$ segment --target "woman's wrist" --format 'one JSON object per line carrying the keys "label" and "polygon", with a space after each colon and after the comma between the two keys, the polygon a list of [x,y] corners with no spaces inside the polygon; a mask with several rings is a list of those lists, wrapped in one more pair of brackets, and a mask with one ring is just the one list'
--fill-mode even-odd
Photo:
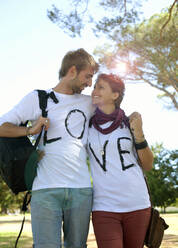
{"label": "woman's wrist", "polygon": [[136,143],[140,143],[144,141],[145,139],[145,137],[143,133],[133,133],[134,138],[135,142]]}
{"label": "woman's wrist", "polygon": [[145,140],[139,143],[135,143],[135,146],[136,150],[144,149],[144,148],[148,147],[148,144],[146,140],[144,139]]}
{"label": "woman's wrist", "polygon": [[145,141],[145,138],[143,134],[142,136],[137,137],[139,136],[135,137],[134,138],[136,144],[139,143],[140,143]]}

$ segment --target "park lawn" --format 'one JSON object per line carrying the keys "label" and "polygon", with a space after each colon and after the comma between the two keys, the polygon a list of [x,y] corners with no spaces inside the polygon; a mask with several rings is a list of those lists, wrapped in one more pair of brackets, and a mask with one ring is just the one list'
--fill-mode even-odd
{"label": "park lawn", "polygon": [[176,213],[171,213],[167,214],[161,214],[161,215],[169,226],[169,227],[166,231],[165,229],[164,239],[161,245],[161,248],[177,248],[178,246],[178,214]]}
{"label": "park lawn", "polygon": [[[18,232],[1,232],[0,235],[0,248],[11,248],[15,246],[16,239],[18,235]],[[32,246],[32,240],[31,233],[23,233],[19,240],[18,245],[19,248],[31,248]]]}
{"label": "park lawn", "polygon": [[[0,216],[0,248],[13,248],[15,244],[16,239],[20,230],[21,222],[23,216]],[[161,215],[165,220],[169,227],[165,232],[164,239],[160,248],[177,248],[178,246],[178,214],[170,213],[172,214],[161,214]],[[30,221],[30,215],[27,215],[27,219],[24,226],[24,231],[23,231],[18,244],[18,248],[32,248],[32,237]],[[88,248],[97,248],[95,238],[93,233],[89,233],[88,244]]]}
{"label": "park lawn", "polygon": [[[1,216],[0,217],[0,248],[13,248],[15,245],[16,240],[18,236],[21,226],[24,215],[3,215]],[[18,248],[32,248],[32,238],[31,227],[30,214],[26,214],[26,219],[22,233],[18,243]]]}

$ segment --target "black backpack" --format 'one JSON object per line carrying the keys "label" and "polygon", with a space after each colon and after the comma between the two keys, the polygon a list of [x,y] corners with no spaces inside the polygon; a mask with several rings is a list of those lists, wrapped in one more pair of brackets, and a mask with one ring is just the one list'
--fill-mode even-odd
{"label": "black backpack", "polygon": [[[31,190],[33,181],[36,175],[38,158],[38,153],[36,149],[38,145],[41,136],[41,132],[34,145],[27,136],[11,138],[7,137],[0,137],[0,174],[3,179],[14,194],[18,194],[20,192]],[[47,117],[43,115],[47,105],[47,93],[44,91],[38,90],[39,102],[40,107],[42,111],[42,116]]]}
{"label": "black backpack", "polygon": [[[30,191],[32,188],[33,181],[36,175],[39,155],[37,149],[39,142],[41,137],[42,131],[41,131],[34,145],[27,136],[14,138],[0,137],[0,174],[2,178],[11,190],[16,196],[20,192],[28,191],[27,192],[24,198],[23,205],[21,210],[25,213],[28,205],[30,201],[31,197]],[[47,112],[46,110],[48,98],[51,97],[55,103],[59,103],[53,92],[49,93],[43,90],[38,90],[39,104],[40,108],[42,111],[42,116],[47,118]],[[17,247],[17,243],[22,231],[25,219],[25,215],[24,217],[21,229],[18,237],[16,241],[15,247]],[[47,132],[45,131],[43,139],[44,144],[47,143]]]}

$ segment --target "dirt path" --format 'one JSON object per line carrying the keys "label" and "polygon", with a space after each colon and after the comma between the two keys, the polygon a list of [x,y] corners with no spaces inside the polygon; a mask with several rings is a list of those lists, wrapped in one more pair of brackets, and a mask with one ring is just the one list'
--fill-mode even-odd
{"label": "dirt path", "polygon": [[[163,243],[162,242],[161,248],[177,248],[178,246],[178,214],[164,214],[166,215],[162,215],[165,219],[169,227],[165,232]],[[21,222],[23,218],[23,216],[22,215],[14,216],[10,215],[12,216],[0,216],[0,230],[1,236],[3,233],[10,232],[17,232],[20,230]],[[28,238],[28,242],[27,246],[21,248],[30,248],[32,247],[32,243],[31,226],[30,215],[27,215],[24,227],[22,236],[26,237]],[[88,239],[88,248],[97,248],[95,237],[93,231],[92,222],[90,225],[90,229]]]}

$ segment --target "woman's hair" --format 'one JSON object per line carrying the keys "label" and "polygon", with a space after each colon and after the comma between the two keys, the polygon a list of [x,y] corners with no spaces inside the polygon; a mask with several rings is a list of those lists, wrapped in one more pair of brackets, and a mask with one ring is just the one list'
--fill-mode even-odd
{"label": "woman's hair", "polygon": [[82,70],[86,68],[87,66],[91,66],[93,69],[95,74],[98,70],[99,66],[96,62],[92,56],[83,49],[82,48],[75,51],[69,51],[64,57],[62,61],[61,68],[59,72],[59,79],[65,76],[70,68],[73,66],[75,66],[77,70],[77,74],[78,73]]}
{"label": "woman's hair", "polygon": [[125,90],[125,86],[123,80],[118,76],[114,74],[106,74],[102,73],[104,74],[99,74],[96,81],[97,82],[101,79],[107,82],[110,86],[113,92],[117,92],[119,93],[119,97],[115,100],[115,104],[116,108],[119,108],[124,96]]}

